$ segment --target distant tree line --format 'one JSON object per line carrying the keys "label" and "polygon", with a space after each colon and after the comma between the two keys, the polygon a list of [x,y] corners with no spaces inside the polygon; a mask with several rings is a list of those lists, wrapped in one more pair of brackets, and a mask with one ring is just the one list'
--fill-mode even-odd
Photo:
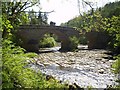
{"label": "distant tree line", "polygon": [[[110,48],[111,49],[117,53],[120,53],[120,1],[117,2],[109,3],[104,6],[105,7],[97,8],[96,10],[92,11],[91,10],[86,13],[83,13],[82,17],[81,15],[73,19],[72,19],[65,23],[62,23],[61,26],[65,26],[77,28],[77,31],[78,29],[81,33],[85,34],[85,32],[96,31],[100,32],[104,32],[104,31],[109,33],[109,35],[111,38],[110,43],[109,41],[108,45]],[[86,38],[82,38],[83,42],[85,39]],[[86,43],[87,45],[87,40]],[[94,13],[91,13],[92,12]]]}

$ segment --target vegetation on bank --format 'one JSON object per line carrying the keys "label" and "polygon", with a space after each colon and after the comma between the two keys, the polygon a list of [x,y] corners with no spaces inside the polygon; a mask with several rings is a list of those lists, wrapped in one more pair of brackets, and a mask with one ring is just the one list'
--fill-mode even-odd
{"label": "vegetation on bank", "polygon": [[114,68],[113,72],[114,70],[114,73],[119,74],[120,74],[120,54],[117,56],[113,58],[116,58],[116,62],[113,63],[112,68]]}
{"label": "vegetation on bank", "polygon": [[[21,24],[25,24],[29,22],[27,15],[24,11],[27,6],[27,5],[31,5],[29,6],[37,4],[34,2],[19,2],[13,1],[15,2],[2,2],[2,38],[2,63],[1,68],[2,66],[2,73],[1,71],[2,77],[2,81],[1,88],[4,89],[22,89],[27,88],[40,89],[44,89],[48,90],[49,89],[62,88],[66,88],[68,87],[62,84],[58,81],[52,78],[48,80],[45,75],[44,76],[41,72],[37,72],[33,70],[28,67],[29,62],[34,62],[33,57],[37,55],[38,54],[32,53],[25,53],[25,50],[18,45],[19,39],[17,39],[16,34],[16,28]],[[0,18],[1,20],[1,16]]]}
{"label": "vegetation on bank", "polygon": [[43,38],[40,40],[39,45],[40,48],[47,48],[56,46],[56,42],[54,38],[49,35],[51,34],[45,34]]}
{"label": "vegetation on bank", "polygon": [[[19,25],[23,24],[32,23],[36,23],[32,18],[28,19],[28,14],[25,13],[23,9],[26,5],[30,5],[30,3],[33,5],[35,3],[27,2],[19,2],[13,1],[15,2],[2,2],[2,17],[1,16],[0,19],[2,18],[2,30],[1,29],[2,35],[2,47],[3,45],[1,52],[2,50],[2,63],[1,68],[2,66],[2,73],[1,71],[2,77],[2,81],[1,88],[4,89],[22,89],[26,88],[41,89],[46,89],[46,90],[50,89],[54,89],[61,88],[61,89],[66,88],[66,89],[70,87],[69,86],[64,84],[62,84],[58,81],[52,78],[48,79],[45,78],[47,77],[40,72],[37,72],[28,67],[29,62],[34,62],[33,57],[34,57],[38,54],[34,53],[25,53],[26,51],[22,48],[19,45],[20,42],[16,35],[17,30],[15,29],[20,26]],[[55,45],[55,40],[52,38],[54,37],[46,36],[47,37],[43,38],[43,41],[40,41],[40,46],[45,47],[45,46],[50,47]],[[44,18],[43,20],[42,19],[43,17],[39,15],[39,19],[41,19],[42,21],[38,23],[40,23],[40,24],[44,22]]]}
{"label": "vegetation on bank", "polygon": [[32,53],[24,53],[24,49],[23,49],[18,46],[17,48],[12,41],[8,40],[4,40],[3,43],[2,56],[3,54],[2,63],[3,61],[2,70],[2,88],[9,88],[18,89],[31,88],[35,89],[56,88],[66,88],[68,87],[64,85],[59,83],[57,80],[53,79],[47,80],[45,76],[39,72],[37,72],[33,70],[28,67],[29,62],[34,62],[33,58],[31,57],[34,57],[38,54]]}
{"label": "vegetation on bank", "polygon": [[[28,13],[27,15],[24,11],[28,4],[29,5],[34,5],[37,3],[25,2],[17,2],[13,1],[15,2],[2,2],[2,31],[0,32],[3,32],[2,37],[2,67],[2,88],[12,88],[16,89],[25,88],[34,88],[38,89],[51,88],[68,88],[68,86],[66,86],[53,79],[47,80],[46,77],[39,72],[36,72],[26,66],[30,63],[28,61],[34,62],[33,57],[37,55],[34,53],[24,53],[25,50],[19,46],[18,45],[19,40],[16,37],[16,28],[21,24],[25,24],[30,23],[35,24],[40,20],[39,24],[43,24],[42,23],[46,24],[46,21],[47,19],[45,15],[42,16],[40,12],[39,15],[39,20],[36,20],[36,17],[32,18],[34,15],[28,18]],[[113,65],[112,67],[115,68],[114,72],[116,73],[120,73],[120,26],[120,13],[119,15],[120,7],[120,2],[115,2],[117,3],[107,4],[105,7],[98,9],[92,13],[90,12],[86,13],[85,12],[83,16],[76,17],[75,19],[71,20],[64,24],[62,25],[73,27],[75,27],[83,33],[88,32],[92,30],[101,31],[106,31],[110,34],[109,35],[111,38],[110,42],[108,44],[109,48],[113,51],[116,56],[116,61]],[[40,46],[44,47],[45,45],[50,46],[51,44],[51,41],[50,44],[48,40],[53,41],[52,45],[56,44],[55,43],[53,39],[54,38],[49,37],[49,38],[42,40],[44,41],[40,43],[43,44]],[[72,46],[75,48],[78,43],[78,41],[76,38],[72,37],[73,38],[70,38]],[[84,34],[80,42],[87,43],[87,41]],[[113,12],[115,13],[110,13]],[[1,16],[0,19],[1,21]],[[113,7],[114,5],[114,9]]]}
{"label": "vegetation on bank", "polygon": [[70,39],[70,46],[71,47],[69,47],[71,51],[76,51],[78,49],[79,39],[77,37],[73,36],[68,38]]}
{"label": "vegetation on bank", "polygon": [[119,83],[119,85],[115,86],[118,88],[120,88],[120,76],[119,77],[120,73],[120,54],[114,57],[116,60],[112,65],[113,71],[114,73],[118,75],[118,80],[115,81]]}

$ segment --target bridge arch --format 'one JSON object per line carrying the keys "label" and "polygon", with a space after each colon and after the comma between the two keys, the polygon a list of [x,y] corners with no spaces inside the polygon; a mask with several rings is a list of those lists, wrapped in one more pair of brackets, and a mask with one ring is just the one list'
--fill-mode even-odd
{"label": "bridge arch", "polygon": [[70,41],[69,42],[69,37],[74,35],[78,36],[79,32],[78,32],[72,28],[69,28],[57,26],[48,26],[32,25],[23,25],[19,27],[18,34],[19,38],[24,42],[22,43],[24,44],[20,45],[28,51],[38,51],[39,49],[39,41],[43,36],[45,33],[52,33],[56,35],[61,42],[61,50],[67,50],[69,49]]}
{"label": "bridge arch", "polygon": [[68,49],[69,39],[69,37],[65,34],[67,33],[64,33],[58,30],[55,29],[51,30],[46,30],[42,32],[44,33],[40,33],[43,35],[39,37],[41,38],[47,33],[51,33],[57,36],[58,38],[61,42],[61,49],[63,50],[67,50]]}

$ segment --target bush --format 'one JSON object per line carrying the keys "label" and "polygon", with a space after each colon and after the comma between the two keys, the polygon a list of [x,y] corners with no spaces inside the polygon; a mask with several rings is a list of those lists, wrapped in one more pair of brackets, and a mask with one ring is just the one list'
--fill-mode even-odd
{"label": "bush", "polygon": [[80,36],[80,44],[87,45],[87,40],[85,36],[83,35],[84,36]]}
{"label": "bush", "polygon": [[34,53],[27,53],[25,54],[23,49],[19,47],[14,46],[14,45],[11,41],[7,40],[4,40],[3,42],[2,57],[3,55],[2,62],[3,62],[2,69],[2,86],[3,90],[5,88],[11,89],[10,88],[14,89],[31,88],[35,89],[38,88],[36,89],[52,88],[63,88],[67,87],[59,83],[54,79],[46,81],[48,80],[46,80],[45,76],[44,76],[39,72],[34,71],[31,69],[27,67],[24,67],[28,65],[27,59],[28,60],[34,60],[30,57],[33,57],[37,55]]}
{"label": "bush", "polygon": [[39,47],[41,48],[45,48],[54,47],[56,44],[56,42],[54,38],[49,36],[45,36],[47,37],[42,38],[39,43]]}
{"label": "bush", "polygon": [[[116,74],[120,75],[120,54],[114,58],[116,58],[116,61],[112,64],[113,72]],[[117,79],[119,80],[115,81],[119,83],[119,85],[118,85],[115,87],[120,89],[120,79],[120,78]],[[118,75],[118,77],[119,77],[119,76]]]}
{"label": "bush", "polygon": [[113,16],[112,18],[109,18],[109,21],[107,31],[108,31],[111,38],[110,43],[109,41],[109,46],[112,51],[118,54],[120,54],[120,14],[119,16],[115,17],[117,16]]}
{"label": "bush", "polygon": [[70,42],[69,49],[73,51],[77,49],[79,42],[78,38],[74,36],[70,37],[69,36]]}
{"label": "bush", "polygon": [[120,72],[120,53],[119,55],[114,58],[116,58],[116,62],[113,63],[112,68],[114,68],[114,72],[119,74]]}

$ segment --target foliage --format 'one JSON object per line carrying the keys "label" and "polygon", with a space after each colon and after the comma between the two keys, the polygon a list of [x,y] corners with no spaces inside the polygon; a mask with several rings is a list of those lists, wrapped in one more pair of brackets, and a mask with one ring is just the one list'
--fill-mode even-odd
{"label": "foliage", "polygon": [[3,57],[2,59],[3,63],[2,68],[2,78],[3,76],[2,80],[3,80],[2,84],[2,88],[11,88],[15,89],[26,88],[36,88],[40,89],[49,88],[65,88],[65,86],[61,84],[57,83],[59,82],[53,79],[46,81],[45,76],[43,76],[40,72],[36,72],[27,67],[28,63],[27,60],[32,60],[32,58],[30,58],[36,56],[36,54],[32,53],[26,53],[26,54],[22,51],[24,51],[22,48],[14,46],[14,45],[11,41],[7,40],[4,40],[3,43],[3,48],[2,53]]}
{"label": "foliage", "polygon": [[[3,79],[2,77],[3,82],[2,84],[3,88],[12,88],[16,89],[25,88],[36,88],[40,89],[47,88],[63,88],[67,87],[61,84],[57,81],[53,79],[46,81],[45,76],[43,76],[40,72],[36,72],[27,67],[28,63],[27,61],[29,60],[33,61],[33,57],[37,55],[34,53],[24,53],[24,49],[20,48],[19,46],[15,46],[13,42],[7,39],[11,39],[15,34],[16,30],[15,28],[21,24],[27,24],[29,21],[27,17],[29,16],[23,11],[28,7],[30,7],[36,4],[37,3],[25,2],[17,2],[13,1],[15,2],[2,2],[2,26],[3,38],[2,57],[3,64],[2,67],[2,73]],[[85,12],[83,16],[76,17],[76,18],[65,23],[66,26],[74,27],[81,31],[82,33],[93,30],[98,31],[107,31],[111,37],[111,40],[109,44],[110,48],[118,54],[120,53],[120,16],[119,9],[120,11],[119,4],[120,2],[117,4],[106,5],[105,9],[103,6],[102,11],[100,11],[96,10],[93,14],[85,14]],[[55,44],[53,37],[47,36],[40,41],[41,46],[54,46]],[[70,37],[70,49],[74,50],[76,49],[79,42],[76,37]],[[112,66],[114,69],[115,67],[115,73],[119,73],[120,69],[120,56],[118,56],[116,61]],[[107,9],[108,6],[110,6],[111,7]],[[105,16],[104,18],[102,17]],[[84,37],[83,40],[85,39]],[[104,11],[104,15],[103,13]]]}
{"label": "foliage", "polygon": [[108,24],[109,28],[108,26],[107,31],[108,31],[110,36],[111,36],[111,40],[109,44],[110,47],[114,52],[119,53],[120,53],[120,15],[118,16],[114,16],[111,18],[109,18],[109,23]]}
{"label": "foliage", "polygon": [[[86,14],[83,15],[85,16],[80,16],[70,21],[68,21],[68,27],[70,25],[72,27],[77,27],[78,31],[79,29],[81,33],[82,32],[87,31],[85,32],[94,31],[104,31],[106,28],[105,29],[106,25],[105,19],[103,19],[99,11],[94,12],[92,15]],[[72,24],[73,23],[75,24]]]}
{"label": "foliage", "polygon": [[[118,53],[119,55],[120,51],[120,12],[119,14],[120,10],[120,4],[119,6],[120,2],[112,2],[114,3],[110,3],[106,5],[105,6],[105,7],[97,9],[92,14],[88,12],[89,13],[84,13],[83,16],[79,16],[71,20],[70,20],[64,24],[62,24],[62,26],[66,26],[73,27],[77,28],[83,35],[84,36],[85,36],[85,33],[88,32],[92,31],[103,32],[108,33],[110,37],[110,41],[108,45],[110,50],[114,51],[114,53]],[[81,35],[80,37],[81,41],[85,41],[87,44],[87,40],[84,38],[83,39]]]}
{"label": "foliage", "polygon": [[30,21],[28,17],[28,14],[24,13],[26,12],[21,12],[20,17],[18,17],[19,19],[20,25],[23,24],[29,24]]}
{"label": "foliage", "polygon": [[87,44],[87,40],[85,36],[86,35],[81,35],[79,38],[80,44],[86,45]]}
{"label": "foliage", "polygon": [[20,24],[24,24],[27,23],[27,14],[24,13],[24,10],[28,7],[32,7],[30,6],[34,4],[30,2],[19,2],[13,1],[15,2],[2,2],[2,21],[3,19],[2,26],[3,37],[2,48],[2,88],[5,89],[16,89],[33,88],[37,89],[54,88],[62,88],[67,87],[61,84],[57,81],[53,79],[49,80],[46,80],[46,77],[41,74],[41,72],[37,72],[28,67],[29,62],[28,61],[32,62],[34,61],[32,58],[37,55],[34,53],[24,53],[25,50],[18,46],[14,46],[17,44],[10,40],[14,40],[10,37],[14,37],[15,35],[16,29]]}
{"label": "foliage", "polygon": [[76,17],[72,19],[65,23],[62,23],[61,26],[65,26],[77,28],[78,30],[82,30],[83,25],[84,21],[83,22],[84,18],[83,19],[84,15],[83,17],[79,16],[77,17]]}
{"label": "foliage", "polygon": [[42,48],[48,47],[52,47],[56,45],[56,43],[55,39],[48,34],[47,34],[40,40],[39,45],[39,47]]}
{"label": "foliage", "polygon": [[79,16],[73,19],[72,19],[65,23],[62,23],[61,26],[66,26],[75,28],[80,31],[83,35],[80,35],[79,40],[80,38],[80,44],[87,44],[87,41],[85,37],[86,27],[87,23],[84,21],[86,21],[86,17],[87,17],[85,13],[84,16]]}
{"label": "foliage", "polygon": [[114,68],[114,72],[119,74],[120,72],[120,53],[119,55],[114,58],[116,58],[116,62],[113,63],[112,68]]}
{"label": "foliage", "polygon": [[101,15],[106,18],[111,18],[113,16],[119,16],[120,14],[120,1],[117,2],[109,3],[104,6],[103,8],[99,8],[100,12],[101,10]]}
{"label": "foliage", "polygon": [[96,12],[92,15],[88,16],[88,18],[87,19],[89,24],[85,27],[87,27],[86,31],[93,31],[104,32],[106,29],[106,22],[104,18],[103,19],[101,15],[98,11]]}
{"label": "foliage", "polygon": [[[117,73],[119,78],[120,73],[120,53],[119,55],[114,57],[116,60],[112,65],[113,71],[116,75]],[[119,83],[119,85],[118,85],[115,87],[120,89],[120,79],[120,78],[117,79],[119,80],[115,81]]]}
{"label": "foliage", "polygon": [[70,39],[70,43],[69,47],[70,45],[69,49],[73,51],[76,50],[79,43],[79,41],[77,37],[73,36],[68,38]]}
{"label": "foliage", "polygon": [[40,10],[39,13],[36,13],[33,9],[27,13],[29,14],[28,17],[30,21],[29,24],[35,24],[42,25],[46,25],[47,23],[47,18],[48,20],[47,15],[48,14],[44,12],[44,15]]}
{"label": "foliage", "polygon": [[38,55],[35,53],[29,53],[31,52],[27,53],[24,55],[30,58],[32,58]]}
{"label": "foliage", "polygon": [[[9,32],[13,34],[17,31],[16,30],[15,28],[17,28],[20,24],[24,24],[29,22],[26,14],[24,11],[28,8],[33,6],[36,5],[38,0],[30,0],[32,1],[23,2],[19,2],[15,1],[11,2],[2,2],[2,18],[4,23],[3,24],[3,35],[4,39],[7,35],[8,36],[9,33],[7,32]],[[5,28],[9,27],[8,26],[8,25],[6,25],[6,23],[11,25],[9,25],[11,27],[12,24],[13,29],[12,27],[12,30],[10,27],[10,30]],[[4,26],[5,24],[6,26]]]}
{"label": "foliage", "polygon": [[[2,33],[3,31],[2,37],[7,38],[10,37],[11,33],[12,28],[13,30],[13,25],[12,27],[11,23],[7,18],[5,14],[3,14],[2,17]],[[7,37],[5,37],[5,36],[6,36]]]}

